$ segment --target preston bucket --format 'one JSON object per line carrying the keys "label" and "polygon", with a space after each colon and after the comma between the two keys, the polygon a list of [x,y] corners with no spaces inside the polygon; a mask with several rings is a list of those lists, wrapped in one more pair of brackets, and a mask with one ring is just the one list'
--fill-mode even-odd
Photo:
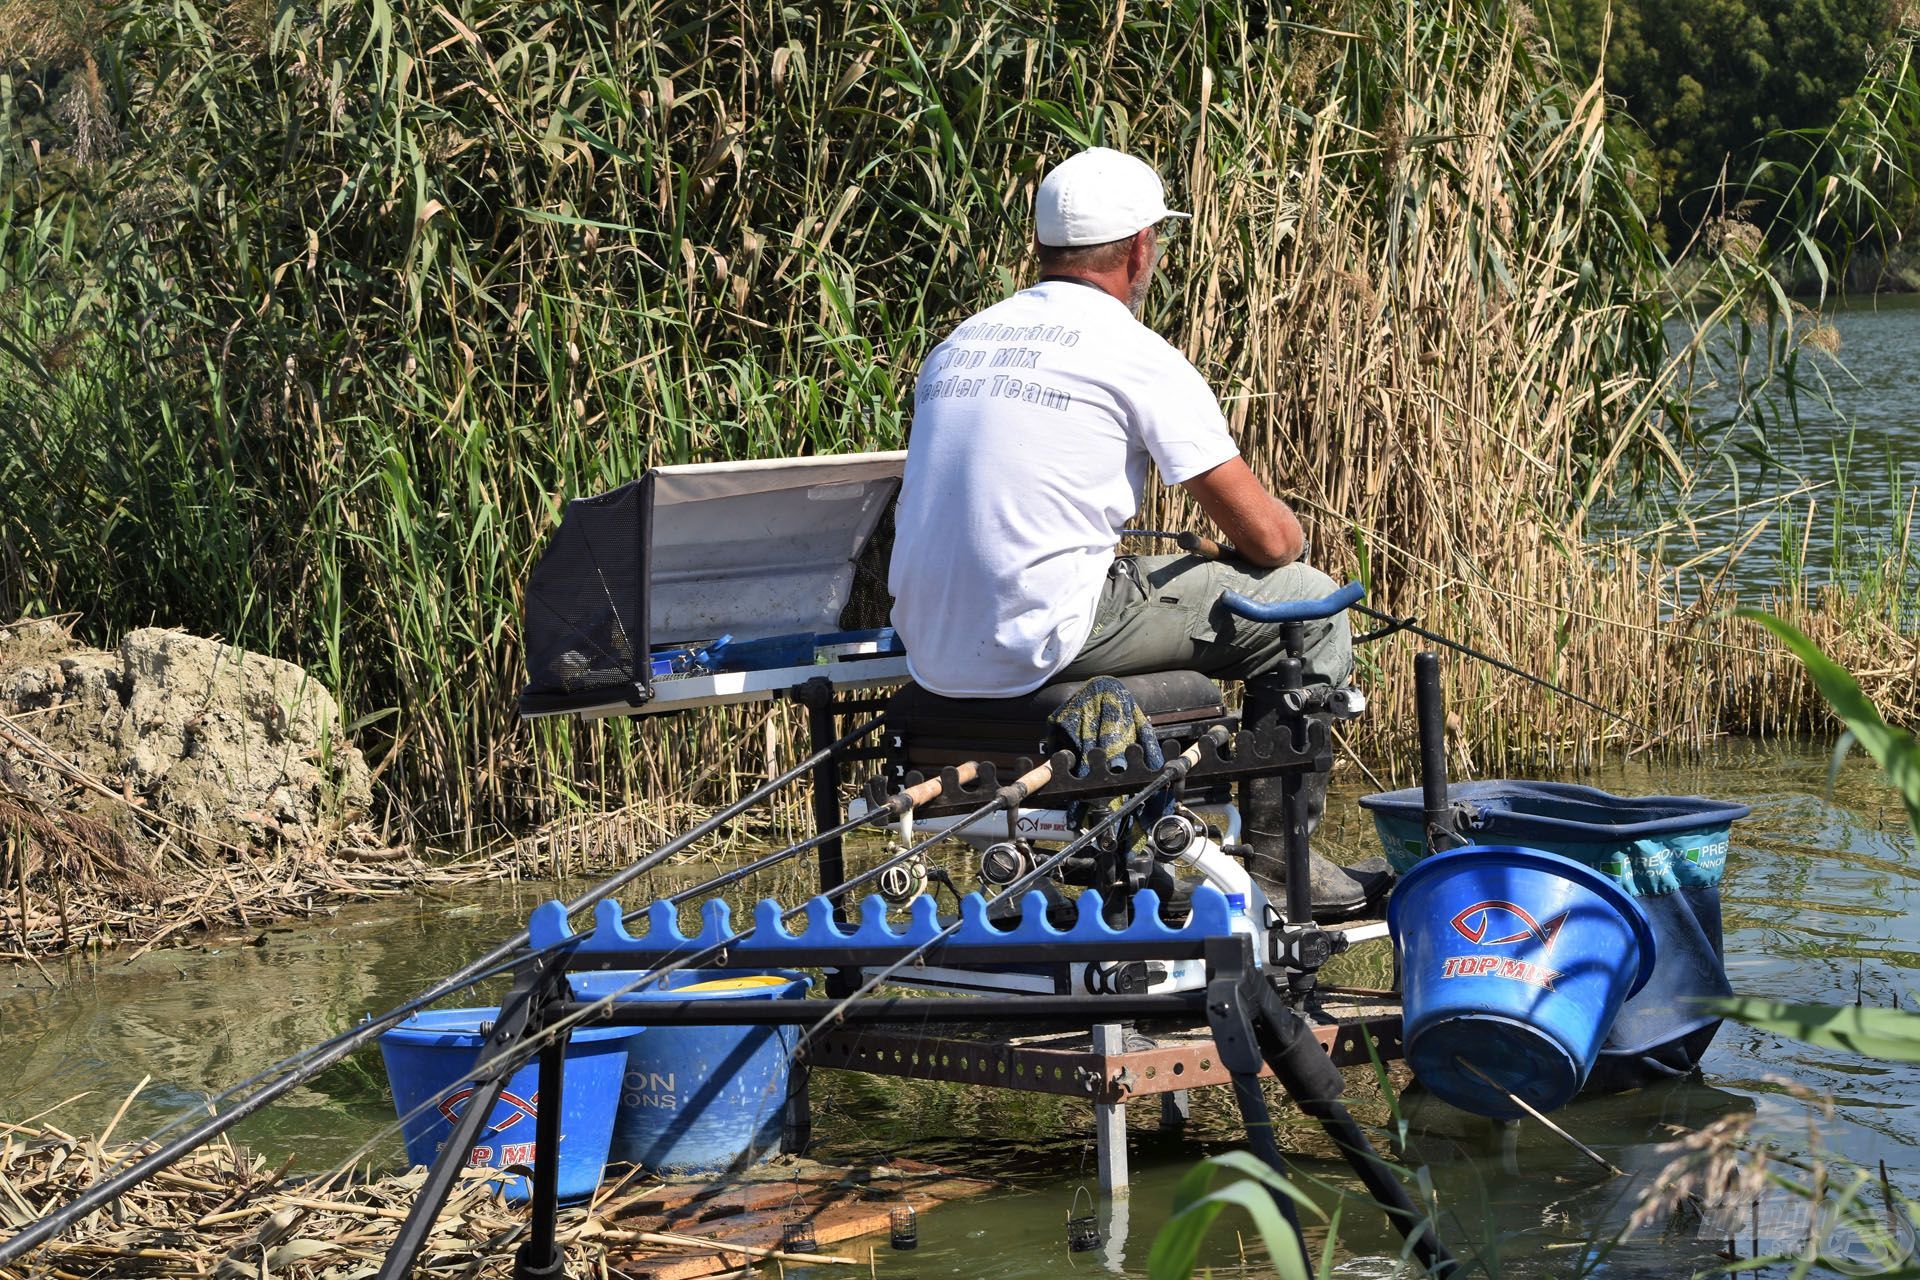
{"label": "preston bucket", "polygon": [[[619,1030],[626,1038],[627,1061],[609,1158],[663,1173],[715,1172],[778,1146],[798,1029],[772,1026],[666,1026]],[[812,980],[791,970],[744,974],[725,970],[684,970],[668,974],[662,982],[619,995],[620,1001],[787,999],[802,997]],[[644,975],[633,970],[569,975],[577,999],[602,999],[640,981]]]}
{"label": "preston bucket", "polygon": [[[497,1008],[422,1010],[380,1036],[379,1040],[410,1163],[430,1166],[474,1090],[465,1082],[443,1100],[427,1102],[471,1071]],[[629,1034],[626,1028],[575,1028],[565,1054],[558,1188],[562,1203],[587,1199],[599,1184],[608,1153]],[[467,1162],[474,1167],[532,1166],[538,1105],[538,1060],[523,1065],[511,1078]],[[530,1197],[530,1179],[515,1173],[500,1180],[508,1200],[525,1201]]]}
{"label": "preston bucket", "polygon": [[1639,904],[1606,876],[1559,855],[1513,846],[1472,846],[1427,858],[1404,875],[1389,898],[1387,920],[1402,966],[1404,1056],[1419,1081],[1441,1099],[1469,1112],[1502,1119],[1523,1115],[1508,1093],[1545,1112],[1562,1106],[1580,1090],[1623,1001],[1647,982],[1656,961],[1653,933]]}

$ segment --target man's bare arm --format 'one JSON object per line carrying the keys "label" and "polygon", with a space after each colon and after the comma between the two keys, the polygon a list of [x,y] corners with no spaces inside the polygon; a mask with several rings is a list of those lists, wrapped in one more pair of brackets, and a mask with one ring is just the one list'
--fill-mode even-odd
{"label": "man's bare arm", "polygon": [[1305,547],[1304,532],[1294,512],[1283,502],[1268,492],[1242,458],[1236,457],[1182,483],[1244,559],[1264,567],[1280,567],[1299,559]]}

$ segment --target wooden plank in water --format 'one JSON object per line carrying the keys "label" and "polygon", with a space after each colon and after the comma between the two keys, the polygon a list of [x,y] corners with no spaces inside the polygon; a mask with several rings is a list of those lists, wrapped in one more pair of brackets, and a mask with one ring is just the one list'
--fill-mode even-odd
{"label": "wooden plank in water", "polygon": [[766,1180],[719,1186],[687,1184],[666,1188],[617,1212],[605,1224],[611,1231],[661,1231],[710,1239],[718,1246],[712,1250],[665,1251],[657,1246],[611,1247],[619,1271],[635,1280],[695,1280],[734,1270],[752,1259],[726,1249],[728,1244],[778,1248],[787,1223],[803,1219],[812,1225],[816,1244],[812,1252],[828,1252],[832,1243],[889,1232],[892,1209],[905,1202],[921,1213],[938,1203],[986,1192],[993,1185],[983,1180],[961,1177],[924,1162],[899,1160],[870,1169],[803,1166],[792,1180]]}

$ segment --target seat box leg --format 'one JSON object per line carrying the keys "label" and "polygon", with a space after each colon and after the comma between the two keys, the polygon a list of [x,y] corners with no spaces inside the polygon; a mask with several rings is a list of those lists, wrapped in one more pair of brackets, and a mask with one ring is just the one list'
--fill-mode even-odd
{"label": "seat box leg", "polygon": [[[1095,1104],[1096,1145],[1100,1193],[1112,1198],[1130,1194],[1128,1162],[1126,1104]],[[1099,1024],[1092,1029],[1094,1053],[1109,1057],[1116,1056],[1125,1051],[1125,1034],[1121,1024]]]}

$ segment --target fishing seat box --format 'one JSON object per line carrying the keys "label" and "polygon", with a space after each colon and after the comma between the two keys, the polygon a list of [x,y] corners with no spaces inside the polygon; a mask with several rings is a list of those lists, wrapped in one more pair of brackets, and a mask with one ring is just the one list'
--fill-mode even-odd
{"label": "fishing seat box", "polygon": [[[930,776],[942,768],[976,760],[991,761],[1003,780],[1012,778],[1020,759],[1036,762],[1060,744],[1050,740],[1050,716],[1086,682],[1064,680],[1019,697],[999,699],[947,698],[908,683],[886,704],[888,773],[898,781],[911,771]],[[1118,677],[1143,710],[1169,757],[1181,751],[1204,729],[1224,720],[1231,725],[1219,686],[1210,678],[1195,671],[1173,670]]]}

